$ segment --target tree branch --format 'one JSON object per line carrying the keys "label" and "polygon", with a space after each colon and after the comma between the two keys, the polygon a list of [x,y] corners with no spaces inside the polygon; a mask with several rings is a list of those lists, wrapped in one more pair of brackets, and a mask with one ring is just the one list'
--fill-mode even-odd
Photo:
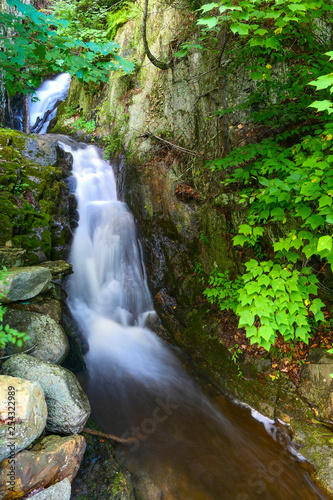
{"label": "tree branch", "polygon": [[136,439],[135,437],[131,437],[124,439],[111,434],[107,434],[99,431],[88,429],[90,428],[84,428],[82,431],[82,432],[87,433],[94,436],[103,437],[107,439],[110,439],[117,442],[122,443],[126,443],[135,441]]}
{"label": "tree branch", "polygon": [[169,70],[172,66],[172,62],[170,61],[167,63],[157,60],[155,56],[151,53],[148,45],[146,33],[146,29],[148,10],[148,4],[149,0],[145,0],[143,17],[142,30],[142,35],[144,47],[145,52],[148,58],[152,63],[154,65],[160,69],[165,70]]}

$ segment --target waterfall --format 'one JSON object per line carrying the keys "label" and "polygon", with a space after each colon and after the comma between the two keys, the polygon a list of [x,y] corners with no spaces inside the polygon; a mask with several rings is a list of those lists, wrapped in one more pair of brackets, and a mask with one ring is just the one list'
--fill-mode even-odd
{"label": "waterfall", "polygon": [[[312,500],[325,498],[311,480],[309,472],[303,469],[297,457],[290,454],[286,442],[273,441],[261,423],[251,418],[249,410],[232,404],[222,396],[211,401],[188,375],[172,348],[163,343],[154,333],[145,327],[147,316],[155,314],[136,233],[135,221],[126,204],[117,199],[116,184],[112,169],[95,146],[77,143],[65,137],[61,139],[57,136],[60,146],[73,157],[73,184],[78,203],[79,223],[75,233],[70,257],[74,271],[68,283],[70,309],[88,343],[88,351],[85,357],[87,367],[86,390],[92,406],[94,417],[105,432],[116,434],[127,442],[117,449],[118,455],[131,472],[137,475],[147,474],[163,492],[158,498],[178,500],[250,500],[255,499],[278,500]],[[41,93],[40,114],[33,109],[35,119],[53,108],[64,88],[65,74],[55,86],[56,99],[51,98],[51,82],[44,82],[46,104]],[[278,434],[274,422],[263,419],[268,432]]]}
{"label": "waterfall", "polygon": [[71,78],[67,72],[59,75],[52,80],[45,80],[36,91],[33,99],[30,98],[30,127],[32,132],[46,133],[50,120],[55,117],[58,105],[62,101],[67,97]]}

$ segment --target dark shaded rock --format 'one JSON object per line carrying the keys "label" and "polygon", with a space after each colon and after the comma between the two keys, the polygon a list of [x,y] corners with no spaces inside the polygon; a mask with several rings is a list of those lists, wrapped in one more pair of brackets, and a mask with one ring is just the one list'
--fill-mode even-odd
{"label": "dark shaded rock", "polygon": [[28,301],[23,302],[11,303],[9,308],[25,311],[33,312],[48,316],[58,323],[60,323],[62,319],[63,309],[62,303],[57,300],[48,297],[49,293],[47,293],[43,296],[38,296]]}
{"label": "dark shaded rock", "polygon": [[[71,500],[78,500],[85,498],[103,500],[135,500],[130,474],[127,469],[120,464],[112,447],[108,440],[101,441],[98,437],[87,434],[85,434],[87,445],[85,453],[78,473],[72,485],[72,495]],[[86,426],[94,429],[95,425],[91,418]]]}
{"label": "dark shaded rock", "polygon": [[308,400],[311,404],[317,408],[321,417],[325,419],[333,420],[333,380],[330,375],[333,374],[333,356],[328,354],[327,351],[319,349],[311,349],[309,355],[308,359],[311,363],[303,366],[301,373],[301,382],[299,388],[300,394]]}
{"label": "dark shaded rock", "polygon": [[72,315],[70,309],[66,303],[64,309],[63,322],[63,326],[66,334],[69,341],[70,349],[69,353],[64,363],[64,367],[76,373],[83,371],[86,367],[86,365],[83,356],[88,350],[88,345],[87,340],[83,337],[81,332],[75,320]]}

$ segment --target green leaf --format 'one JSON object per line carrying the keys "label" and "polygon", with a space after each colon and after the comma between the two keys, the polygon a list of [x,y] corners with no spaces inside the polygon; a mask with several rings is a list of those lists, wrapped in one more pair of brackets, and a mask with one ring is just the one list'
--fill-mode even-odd
{"label": "green leaf", "polygon": [[239,245],[243,246],[244,244],[247,240],[246,236],[240,235],[238,235],[233,238],[233,242],[234,246]]}
{"label": "green leaf", "polygon": [[205,13],[213,9],[218,7],[219,5],[218,3],[212,2],[214,3],[205,4],[197,10],[202,10],[204,14]]}
{"label": "green leaf", "polygon": [[317,90],[325,89],[333,85],[333,73],[329,73],[329,74],[321,76],[315,80],[309,82],[309,86],[310,85],[316,86]]}
{"label": "green leaf", "polygon": [[332,236],[326,235],[327,236],[320,237],[318,241],[317,248],[318,253],[320,253],[325,250],[329,251],[328,252],[332,250]]}
{"label": "green leaf", "polygon": [[234,23],[230,25],[230,29],[234,34],[237,33],[240,35],[248,35],[249,29],[252,28],[253,30],[253,26],[247,24],[239,23]]}
{"label": "green leaf", "polygon": [[218,18],[214,17],[208,17],[206,18],[200,18],[197,23],[199,25],[206,25],[208,29],[211,29],[215,27],[218,23]]}

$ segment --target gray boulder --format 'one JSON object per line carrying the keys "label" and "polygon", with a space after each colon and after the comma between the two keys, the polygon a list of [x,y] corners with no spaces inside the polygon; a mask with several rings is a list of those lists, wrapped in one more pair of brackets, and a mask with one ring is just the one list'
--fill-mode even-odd
{"label": "gray boulder", "polygon": [[2,281],[0,281],[0,303],[7,303],[27,300],[35,296],[48,290],[50,287],[52,277],[51,273],[48,269],[35,266],[28,267],[23,267],[10,270],[10,274]]}
{"label": "gray boulder", "polygon": [[27,350],[37,344],[35,348],[29,353],[34,357],[59,364],[65,359],[69,351],[69,345],[67,337],[62,327],[49,316],[33,312],[8,308],[5,314],[4,320],[10,327],[26,333],[30,336],[30,339],[24,343],[22,347],[12,344],[7,344],[6,351],[10,354],[19,353]]}
{"label": "gray boulder", "polygon": [[68,370],[53,363],[41,360],[25,354],[19,354],[12,357],[3,364],[2,368],[4,373],[9,375],[22,377],[28,380],[39,382],[44,392],[48,410],[47,430],[53,432],[63,434],[73,434],[80,433],[84,427],[91,411],[88,399],[78,382],[74,374]]}
{"label": "gray boulder", "polygon": [[[2,419],[4,422],[0,427],[0,462],[22,450],[39,437],[45,428],[47,417],[47,408],[43,392],[40,385],[36,382],[33,382],[20,378],[4,375],[0,375],[0,425]],[[13,428],[12,421],[12,417],[15,416],[15,428]],[[8,445],[13,444],[13,446]]]}
{"label": "gray boulder", "polygon": [[70,500],[71,494],[71,484],[68,478],[65,479],[33,495],[30,495],[30,498],[33,498],[35,500]]}

